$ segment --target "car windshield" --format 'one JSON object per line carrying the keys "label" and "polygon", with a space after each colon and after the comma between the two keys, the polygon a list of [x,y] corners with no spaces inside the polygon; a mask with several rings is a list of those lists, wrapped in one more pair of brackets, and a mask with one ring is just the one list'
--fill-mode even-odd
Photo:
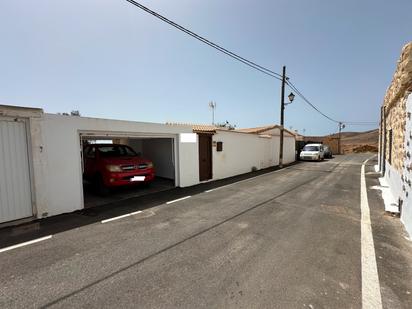
{"label": "car windshield", "polygon": [[304,146],[303,151],[319,151],[319,146]]}
{"label": "car windshield", "polygon": [[135,152],[130,148],[126,146],[118,145],[109,145],[105,146],[99,146],[98,148],[99,152],[102,157],[124,157],[137,156],[136,152]]}

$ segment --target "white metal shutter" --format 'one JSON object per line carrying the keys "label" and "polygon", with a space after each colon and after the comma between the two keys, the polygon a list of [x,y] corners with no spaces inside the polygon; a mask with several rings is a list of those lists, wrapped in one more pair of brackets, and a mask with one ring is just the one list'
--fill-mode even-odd
{"label": "white metal shutter", "polygon": [[0,223],[28,217],[32,216],[32,204],[30,178],[27,139],[25,122],[21,121],[9,120],[0,119]]}

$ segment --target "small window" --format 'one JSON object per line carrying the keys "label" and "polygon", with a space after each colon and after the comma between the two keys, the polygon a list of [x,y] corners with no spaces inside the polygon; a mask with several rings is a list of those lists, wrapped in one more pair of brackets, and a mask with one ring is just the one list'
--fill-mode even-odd
{"label": "small window", "polygon": [[220,152],[223,151],[223,142],[219,141],[218,143],[217,141],[216,147],[216,151]]}

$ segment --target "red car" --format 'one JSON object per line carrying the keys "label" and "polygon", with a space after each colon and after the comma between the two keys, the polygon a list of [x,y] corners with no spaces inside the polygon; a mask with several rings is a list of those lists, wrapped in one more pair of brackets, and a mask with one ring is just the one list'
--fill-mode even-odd
{"label": "red car", "polygon": [[149,183],[154,180],[155,174],[154,168],[152,162],[142,158],[129,146],[117,144],[91,144],[84,147],[83,153],[84,161],[84,178],[90,180],[95,184],[97,191],[101,194],[108,194],[109,188],[113,187],[131,185],[141,183]]}

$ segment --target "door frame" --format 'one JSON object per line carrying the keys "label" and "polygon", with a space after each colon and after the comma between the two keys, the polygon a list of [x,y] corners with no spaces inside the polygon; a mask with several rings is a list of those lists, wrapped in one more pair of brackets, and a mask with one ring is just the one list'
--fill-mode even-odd
{"label": "door frame", "polygon": [[[198,135],[198,151],[199,163],[198,161],[199,169],[199,182],[205,182],[209,181],[213,179],[213,134],[207,133],[197,133]],[[200,143],[201,137],[210,139],[210,146],[208,150],[210,159],[209,166],[210,166],[208,175],[210,176],[206,179],[201,179],[201,162],[200,147]]]}
{"label": "door frame", "polygon": [[14,116],[0,116],[0,121],[17,122],[23,123],[24,127],[26,145],[28,165],[29,184],[30,192],[31,216],[21,218],[10,221],[0,223],[0,227],[4,227],[17,224],[19,222],[24,223],[22,222],[27,222],[31,221],[37,217],[37,213],[35,189],[34,170],[33,163],[32,146],[31,133],[30,118]]}

